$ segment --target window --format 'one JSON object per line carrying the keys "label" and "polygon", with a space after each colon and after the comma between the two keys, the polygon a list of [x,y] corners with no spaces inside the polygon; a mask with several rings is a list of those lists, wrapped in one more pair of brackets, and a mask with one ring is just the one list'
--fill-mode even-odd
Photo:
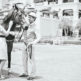
{"label": "window", "polygon": [[58,11],[55,11],[51,14],[53,14],[53,18],[58,18]]}
{"label": "window", "polygon": [[46,1],[47,0],[34,0],[34,3],[38,3]]}
{"label": "window", "polygon": [[63,10],[63,16],[73,16],[73,10],[71,9],[66,9],[68,10]]}
{"label": "window", "polygon": [[43,13],[44,16],[49,18],[50,16],[50,14],[48,13]]}
{"label": "window", "polygon": [[78,1],[81,2],[81,0]]}
{"label": "window", "polygon": [[52,2],[55,2],[57,5],[58,1],[59,0],[34,0],[34,3],[38,3],[48,1],[48,4]]}
{"label": "window", "polygon": [[48,0],[48,2],[55,2],[55,0]]}
{"label": "window", "polygon": [[74,0],[63,0],[64,3],[70,2],[74,2]]}
{"label": "window", "polygon": [[50,17],[50,12],[47,10],[43,11],[42,12],[42,17]]}
{"label": "window", "polygon": [[48,4],[52,2],[55,2],[57,5],[58,1],[59,0],[48,0]]}
{"label": "window", "polygon": [[79,10],[79,19],[81,16],[81,10]]}

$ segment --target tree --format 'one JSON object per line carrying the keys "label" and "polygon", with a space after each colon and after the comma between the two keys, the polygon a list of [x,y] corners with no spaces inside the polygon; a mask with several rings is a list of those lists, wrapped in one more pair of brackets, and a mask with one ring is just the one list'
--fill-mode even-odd
{"label": "tree", "polygon": [[73,29],[72,24],[73,23],[72,20],[71,20],[67,18],[64,18],[60,21],[59,26],[63,31],[63,36],[72,36]]}

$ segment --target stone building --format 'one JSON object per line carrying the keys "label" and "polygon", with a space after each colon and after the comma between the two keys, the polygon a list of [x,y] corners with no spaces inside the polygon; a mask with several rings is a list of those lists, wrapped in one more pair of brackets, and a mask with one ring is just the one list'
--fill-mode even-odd
{"label": "stone building", "polygon": [[[59,21],[63,19],[64,18],[68,19],[72,21],[73,31],[74,32],[76,32],[76,26],[78,22],[78,21],[81,17],[81,0],[0,0],[0,9],[5,7],[5,4],[13,4],[15,2],[21,1],[22,2],[34,5],[37,10],[40,11],[41,11],[40,14],[43,18],[45,21],[46,19],[46,23],[48,18],[48,21],[51,21],[51,23],[53,19],[53,23],[54,22],[53,18],[54,20],[55,18],[59,20]],[[52,31],[53,29],[53,27],[55,31],[55,28],[53,26]]]}
{"label": "stone building", "polygon": [[[56,15],[59,19],[60,20],[64,18],[71,20],[72,20],[73,32],[76,33],[74,34],[79,33],[79,29],[77,33],[76,30],[77,30],[76,27],[78,22],[81,17],[81,0],[34,0],[36,8],[39,9],[44,9],[42,11],[42,15],[45,17],[49,16],[47,17],[50,18],[56,18]],[[51,8],[50,10],[48,9]]]}

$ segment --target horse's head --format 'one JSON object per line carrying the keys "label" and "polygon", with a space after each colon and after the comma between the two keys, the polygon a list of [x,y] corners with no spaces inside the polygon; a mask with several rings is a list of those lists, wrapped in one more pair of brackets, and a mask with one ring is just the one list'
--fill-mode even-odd
{"label": "horse's head", "polygon": [[17,3],[13,6],[14,10],[13,14],[14,18],[14,21],[18,24],[22,26],[24,28],[28,26],[28,23],[27,14],[25,14],[24,7],[25,6],[21,3]]}

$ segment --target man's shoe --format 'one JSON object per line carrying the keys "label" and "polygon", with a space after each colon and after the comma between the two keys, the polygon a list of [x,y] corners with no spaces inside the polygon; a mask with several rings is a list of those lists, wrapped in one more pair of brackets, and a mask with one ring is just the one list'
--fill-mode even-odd
{"label": "man's shoe", "polygon": [[4,75],[1,75],[0,78],[0,80],[4,80],[8,78]]}
{"label": "man's shoe", "polygon": [[32,80],[36,78],[36,76],[34,75],[29,75],[27,78],[27,80]]}
{"label": "man's shoe", "polygon": [[31,80],[35,79],[35,77],[27,77],[27,80]]}
{"label": "man's shoe", "polygon": [[24,74],[23,74],[18,77],[28,77],[30,75]]}

